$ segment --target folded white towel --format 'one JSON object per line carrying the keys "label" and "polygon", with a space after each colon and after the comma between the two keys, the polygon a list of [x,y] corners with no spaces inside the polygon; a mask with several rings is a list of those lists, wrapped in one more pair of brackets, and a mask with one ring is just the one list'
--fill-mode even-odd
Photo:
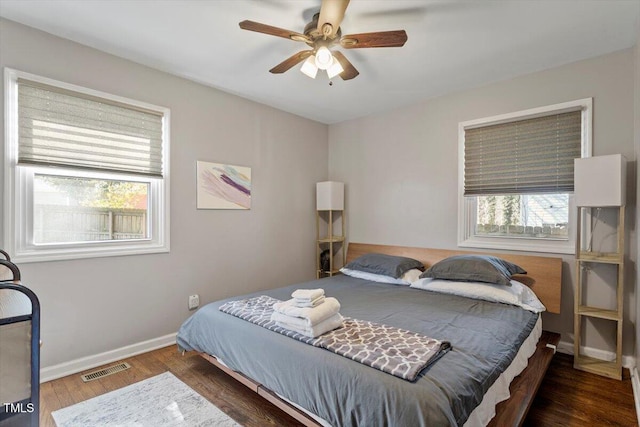
{"label": "folded white towel", "polygon": [[295,291],[291,294],[292,297],[301,301],[305,300],[308,301],[312,301],[315,299],[325,295],[324,289],[320,288],[316,289],[299,289]]}
{"label": "folded white towel", "polygon": [[307,308],[297,307],[293,299],[278,303],[273,305],[274,313],[279,313],[289,317],[298,318],[303,321],[301,325],[314,326],[326,319],[339,312],[340,308],[340,304],[337,299],[328,296],[322,304],[312,308]]}
{"label": "folded white towel", "polygon": [[271,314],[271,320],[277,322],[282,323],[286,323],[289,325],[294,326],[300,329],[303,329],[309,327],[315,326],[308,323],[307,319],[296,317],[291,316],[275,311]]}
{"label": "folded white towel", "polygon": [[301,300],[295,299],[294,297],[294,305],[298,307],[305,308],[312,308],[317,306],[321,304],[325,301],[325,297],[321,295],[321,297],[315,299],[311,301]]}
{"label": "folded white towel", "polygon": [[315,338],[328,332],[343,326],[343,318],[338,312],[332,316],[318,324],[312,327],[299,327],[286,322],[276,321],[276,325],[280,326],[284,328],[301,334],[306,336]]}

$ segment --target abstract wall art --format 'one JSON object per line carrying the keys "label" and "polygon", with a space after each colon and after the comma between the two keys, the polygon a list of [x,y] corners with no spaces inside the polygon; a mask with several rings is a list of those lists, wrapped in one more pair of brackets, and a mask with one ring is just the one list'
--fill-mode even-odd
{"label": "abstract wall art", "polygon": [[197,161],[197,209],[251,209],[251,168],[247,167]]}

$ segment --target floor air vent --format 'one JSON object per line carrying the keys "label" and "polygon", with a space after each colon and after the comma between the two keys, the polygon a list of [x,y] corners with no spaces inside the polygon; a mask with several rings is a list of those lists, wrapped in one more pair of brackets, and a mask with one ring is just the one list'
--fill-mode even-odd
{"label": "floor air vent", "polygon": [[107,376],[117,373],[130,368],[130,365],[125,362],[113,366],[96,371],[87,374],[81,375],[82,381],[86,382],[98,379]]}

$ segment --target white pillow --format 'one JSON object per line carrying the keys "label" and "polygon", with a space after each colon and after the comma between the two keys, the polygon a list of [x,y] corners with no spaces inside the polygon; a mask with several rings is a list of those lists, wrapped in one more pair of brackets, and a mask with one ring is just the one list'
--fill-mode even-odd
{"label": "white pillow", "polygon": [[522,302],[521,307],[533,312],[538,313],[546,311],[546,307],[542,303],[537,297],[532,289],[525,285],[519,282],[511,280],[512,286],[514,282],[523,287],[522,298]]}
{"label": "white pillow", "polygon": [[547,310],[544,306],[527,286],[515,280],[511,280],[511,286],[507,286],[482,282],[464,282],[427,278],[423,278],[411,284],[410,287],[441,293],[451,294],[476,299],[509,304],[518,306],[527,310],[537,313]]}
{"label": "white pillow", "polygon": [[404,285],[409,285],[418,279],[422,271],[418,269],[411,269],[406,272],[399,278],[394,278],[390,276],[382,275],[345,268],[344,267],[339,270],[345,275],[362,279],[376,282],[393,284]]}
{"label": "white pillow", "polygon": [[401,278],[401,279],[406,281],[409,285],[410,284],[418,280],[419,280],[419,276],[424,272],[418,269],[411,269],[406,272],[405,272]]}

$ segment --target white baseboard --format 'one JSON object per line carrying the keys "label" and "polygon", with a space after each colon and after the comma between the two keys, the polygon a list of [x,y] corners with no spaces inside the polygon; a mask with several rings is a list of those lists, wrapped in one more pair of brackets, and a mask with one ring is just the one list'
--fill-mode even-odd
{"label": "white baseboard", "polygon": [[637,367],[633,367],[630,371],[631,371],[631,379],[634,397],[635,407],[639,425],[640,425],[640,379],[638,376],[638,372]]}
{"label": "white baseboard", "polygon": [[570,343],[566,341],[559,341],[558,345],[557,346],[557,351],[564,354],[573,355],[573,343]]}
{"label": "white baseboard", "polygon": [[[582,347],[581,352],[583,355],[603,360],[615,360],[615,352],[607,351],[590,347]],[[557,351],[564,354],[573,355],[574,353],[574,345],[572,342],[560,341],[557,347]],[[630,369],[636,366],[636,362],[635,357],[623,355],[622,358],[622,367]]]}
{"label": "white baseboard", "polygon": [[66,376],[109,363],[168,346],[176,343],[176,338],[177,332],[163,336],[102,353],[81,358],[44,368],[40,370],[40,382],[42,383]]}

